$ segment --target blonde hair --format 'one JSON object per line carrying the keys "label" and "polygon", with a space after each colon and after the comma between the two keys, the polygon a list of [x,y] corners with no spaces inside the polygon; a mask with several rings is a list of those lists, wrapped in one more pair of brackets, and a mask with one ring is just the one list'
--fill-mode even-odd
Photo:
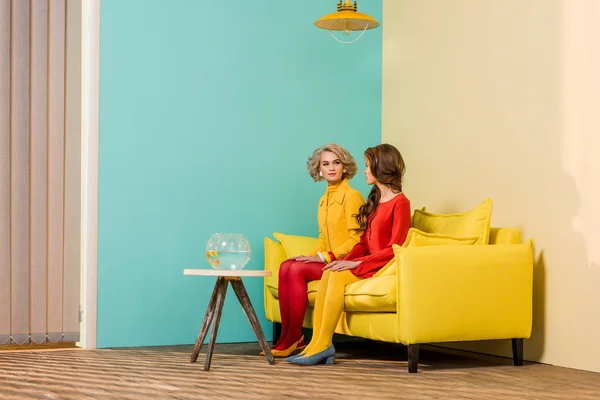
{"label": "blonde hair", "polygon": [[352,179],[355,175],[358,169],[357,165],[353,157],[348,150],[337,144],[327,144],[315,150],[307,162],[307,168],[310,176],[317,182],[323,180],[323,177],[319,175],[320,169],[320,158],[323,152],[331,152],[337,155],[342,163],[343,167],[346,171],[342,176],[343,179]]}

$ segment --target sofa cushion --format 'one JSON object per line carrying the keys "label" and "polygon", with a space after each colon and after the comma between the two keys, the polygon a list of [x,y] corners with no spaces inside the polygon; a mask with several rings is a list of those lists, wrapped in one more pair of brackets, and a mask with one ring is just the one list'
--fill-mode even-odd
{"label": "sofa cushion", "polygon": [[478,238],[475,244],[488,244],[489,237],[492,206],[492,199],[488,199],[469,212],[450,214],[438,214],[430,213],[425,210],[415,210],[413,216],[413,227],[424,232],[431,233],[446,234],[461,237],[471,237],[475,236]]}
{"label": "sofa cushion", "polygon": [[513,228],[491,228],[490,231],[489,244],[521,244],[522,242],[521,233],[519,229]]}
{"label": "sofa cushion", "polygon": [[434,233],[430,233],[424,232],[415,228],[410,228],[407,235],[407,238],[402,247],[414,247],[440,245],[472,245],[476,243],[479,238],[476,236],[466,237],[456,236],[448,234]]}
{"label": "sofa cushion", "polygon": [[396,259],[394,258],[391,260],[383,267],[372,276],[375,277],[384,276],[395,275],[396,273],[397,268],[396,265]]}
{"label": "sofa cushion", "polygon": [[[450,235],[434,233],[427,233],[411,227],[408,232],[407,237],[402,247],[417,247],[424,246],[447,245],[472,245],[477,242],[478,237],[459,237]],[[395,275],[397,270],[395,257],[373,276],[380,276]]]}
{"label": "sofa cushion", "polygon": [[389,275],[387,276],[373,277],[362,280],[346,286],[345,295],[345,311],[376,312],[396,312],[396,294],[397,280],[396,276]]}
{"label": "sofa cushion", "polygon": [[318,245],[318,240],[319,239],[305,236],[290,235],[276,232],[273,235],[276,239],[280,241],[284,248],[286,253],[287,258],[299,256],[304,255],[314,255]]}
{"label": "sofa cushion", "polygon": [[318,287],[320,280],[315,280],[317,281],[312,281],[308,282],[307,294],[308,296],[308,303],[310,306],[314,306],[318,289]]}
{"label": "sofa cushion", "polygon": [[[386,276],[384,277],[374,277],[362,280],[347,286],[345,293],[345,311],[389,312],[396,312],[396,276]],[[308,287],[307,292],[309,305],[314,306],[320,280],[308,282]],[[267,288],[274,297],[278,299],[278,289],[275,283],[266,283]]]}

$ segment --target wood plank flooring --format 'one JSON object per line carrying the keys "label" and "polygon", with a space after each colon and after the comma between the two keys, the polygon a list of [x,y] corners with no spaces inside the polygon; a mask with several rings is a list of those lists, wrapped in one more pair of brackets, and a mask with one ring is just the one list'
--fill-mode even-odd
{"label": "wood plank flooring", "polygon": [[407,374],[406,348],[398,345],[359,341],[336,344],[338,358],[333,366],[300,367],[279,359],[275,365],[269,365],[263,357],[257,355],[260,350],[257,343],[216,345],[210,372],[203,371],[204,351],[194,365],[188,361],[193,345],[99,350],[65,349],[0,352],[0,400],[61,399],[104,399],[108,400],[171,399],[482,399],[600,399],[600,374],[540,364],[527,364],[522,367],[514,367],[511,360],[431,347],[422,348],[418,374]]}

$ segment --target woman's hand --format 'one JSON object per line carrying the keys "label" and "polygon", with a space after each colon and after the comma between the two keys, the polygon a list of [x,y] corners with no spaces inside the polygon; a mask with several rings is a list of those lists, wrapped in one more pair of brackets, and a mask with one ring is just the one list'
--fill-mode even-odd
{"label": "woman's hand", "polygon": [[331,263],[327,264],[322,270],[329,269],[332,271],[341,271],[353,269],[357,268],[362,262],[362,261],[340,260],[336,260]]}
{"label": "woman's hand", "polygon": [[300,256],[292,258],[297,261],[302,261],[306,263],[315,262],[321,262],[322,264],[322,260],[317,256]]}

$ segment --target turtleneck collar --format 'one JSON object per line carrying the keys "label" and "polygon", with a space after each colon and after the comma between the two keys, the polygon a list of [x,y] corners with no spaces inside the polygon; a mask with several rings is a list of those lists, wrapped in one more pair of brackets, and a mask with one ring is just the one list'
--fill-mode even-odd
{"label": "turtleneck collar", "polygon": [[343,180],[337,183],[332,185],[328,185],[327,188],[327,194],[335,192],[341,185],[344,180]]}

